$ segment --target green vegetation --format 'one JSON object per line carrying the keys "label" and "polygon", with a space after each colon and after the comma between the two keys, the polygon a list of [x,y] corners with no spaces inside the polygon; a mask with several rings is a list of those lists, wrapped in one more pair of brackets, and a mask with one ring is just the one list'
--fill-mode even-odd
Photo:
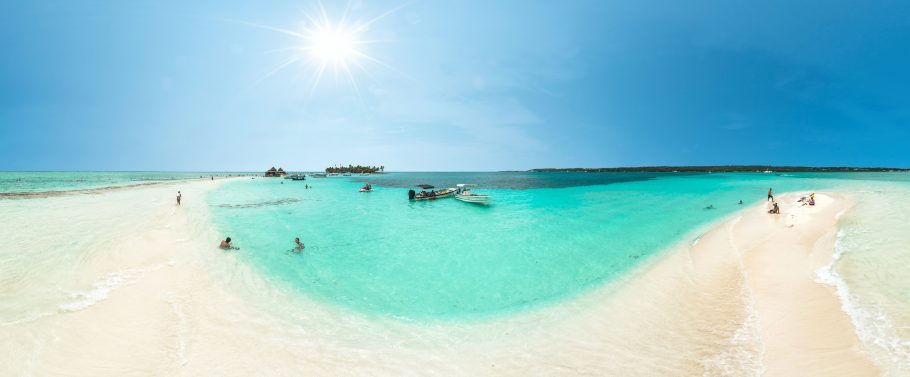
{"label": "green vegetation", "polygon": [[329,167],[325,169],[325,173],[352,173],[356,174],[369,173],[379,173],[384,172],[384,166],[360,166],[348,165],[347,167],[341,166]]}
{"label": "green vegetation", "polygon": [[868,167],[812,167],[790,166],[746,165],[732,165],[728,166],[669,166],[635,167],[595,168],[553,168],[531,169],[530,172],[762,172],[766,171],[777,172],[897,172],[910,171],[910,169],[898,168]]}

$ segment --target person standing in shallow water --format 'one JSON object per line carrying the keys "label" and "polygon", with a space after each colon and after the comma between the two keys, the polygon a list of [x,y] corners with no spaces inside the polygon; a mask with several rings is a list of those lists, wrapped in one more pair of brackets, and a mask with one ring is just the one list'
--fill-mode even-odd
{"label": "person standing in shallow water", "polygon": [[178,191],[178,193],[176,197],[177,204],[178,206],[181,205],[181,201],[182,195],[180,191]]}
{"label": "person standing in shallow water", "polygon": [[767,196],[768,201],[773,202],[774,202],[774,198],[772,192],[772,188],[769,188],[769,190]]}

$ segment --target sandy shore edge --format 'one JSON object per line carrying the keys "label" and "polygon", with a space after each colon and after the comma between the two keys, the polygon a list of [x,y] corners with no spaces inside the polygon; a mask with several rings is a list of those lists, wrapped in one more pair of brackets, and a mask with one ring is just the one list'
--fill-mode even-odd
{"label": "sandy shore edge", "polygon": [[[203,375],[289,374],[306,370],[315,375],[618,375],[641,376],[717,375],[810,376],[873,376],[882,374],[861,351],[859,340],[832,287],[816,282],[816,271],[831,262],[838,215],[851,208],[850,200],[836,193],[818,194],[816,207],[797,207],[794,194],[780,196],[782,215],[767,215],[765,205],[750,207],[711,226],[694,244],[684,241],[604,288],[557,305],[482,323],[435,325],[430,326],[356,316],[294,296],[296,312],[274,317],[267,308],[290,299],[280,292],[269,291],[268,283],[228,255],[211,249],[217,239],[202,198],[221,181],[181,183],[186,200],[182,209],[173,207],[170,184],[106,193],[111,206],[160,197],[134,226],[148,232],[116,242],[106,256],[85,267],[99,277],[110,271],[141,270],[134,279],[110,292],[103,300],[75,311],[0,329],[15,350],[24,334],[37,334],[40,344],[23,363],[8,363],[11,372],[31,371],[37,374],[116,375],[140,374]],[[234,278],[274,296],[252,304],[207,272],[215,262],[236,270]],[[73,197],[88,208],[97,203],[97,196]]]}

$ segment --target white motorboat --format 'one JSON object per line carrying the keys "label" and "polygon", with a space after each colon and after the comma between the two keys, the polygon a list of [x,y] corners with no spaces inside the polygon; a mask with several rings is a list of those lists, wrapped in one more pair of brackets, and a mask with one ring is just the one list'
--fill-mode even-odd
{"label": "white motorboat", "polygon": [[456,187],[455,197],[456,199],[464,202],[480,204],[488,204],[490,200],[489,196],[485,194],[477,194],[472,190],[478,186],[475,184],[457,184]]}

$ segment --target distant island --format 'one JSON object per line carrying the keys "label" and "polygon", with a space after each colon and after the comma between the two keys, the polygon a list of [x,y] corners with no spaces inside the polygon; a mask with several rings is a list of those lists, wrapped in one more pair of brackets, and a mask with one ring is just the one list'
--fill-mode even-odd
{"label": "distant island", "polygon": [[356,174],[371,173],[371,174],[384,172],[384,166],[360,166],[348,165],[347,167],[341,166],[331,167],[327,167],[325,170],[326,173],[351,173]]}
{"label": "distant island", "polygon": [[784,166],[746,165],[731,165],[729,166],[665,166],[598,168],[542,168],[529,170],[529,172],[905,172],[910,170],[905,168],[863,167],[818,167]]}

